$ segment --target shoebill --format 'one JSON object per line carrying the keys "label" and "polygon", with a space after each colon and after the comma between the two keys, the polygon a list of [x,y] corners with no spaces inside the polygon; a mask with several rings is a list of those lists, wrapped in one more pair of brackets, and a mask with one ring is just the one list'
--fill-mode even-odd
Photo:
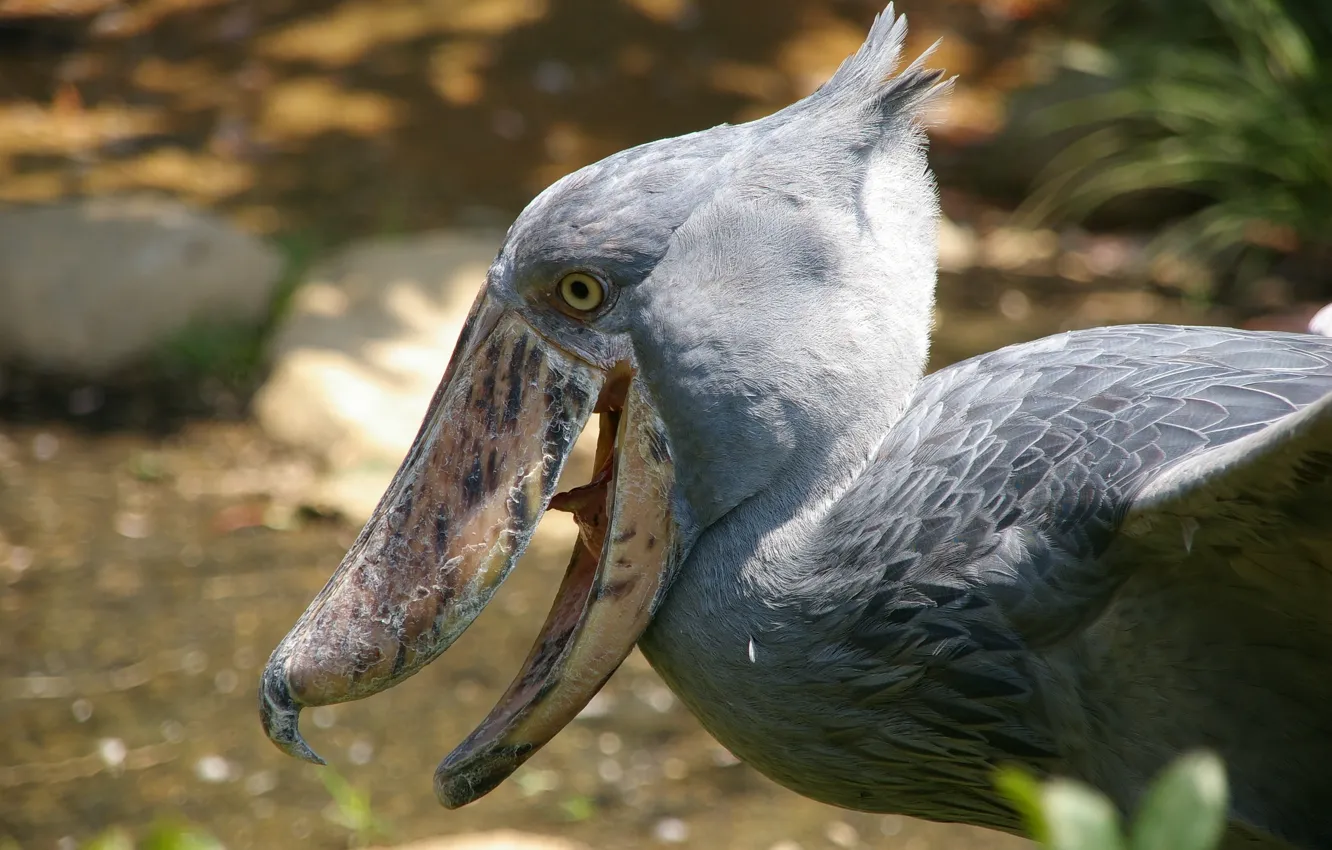
{"label": "shoebill", "polygon": [[[444,806],[460,807],[493,789],[579,713],[635,645],[713,736],[743,760],[790,789],[837,806],[1020,831],[1021,823],[993,787],[995,767],[1008,763],[1088,781],[1129,811],[1153,775],[1180,752],[1207,746],[1224,756],[1233,792],[1229,841],[1235,846],[1332,847],[1332,339],[1308,335],[1143,324],[1072,332],[991,352],[924,377],[936,280],[937,190],[926,161],[919,117],[947,83],[919,60],[898,71],[906,23],[888,8],[859,49],[819,91],[771,116],[631,148],[564,177],[538,196],[510,227],[402,468],[336,573],[273,654],[262,679],[261,712],[268,735],[288,753],[317,761],[296,727],[301,707],[363,698],[401,682],[442,653],[485,607],[548,508],[574,512],[581,534],[538,643],[490,716],[439,765],[434,784]],[[601,427],[591,483],[557,495],[554,485],[580,431],[594,414]]]}

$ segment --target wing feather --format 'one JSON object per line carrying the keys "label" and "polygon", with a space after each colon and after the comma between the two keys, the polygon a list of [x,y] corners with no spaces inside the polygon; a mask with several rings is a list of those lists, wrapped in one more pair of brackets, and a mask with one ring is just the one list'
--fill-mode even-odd
{"label": "wing feather", "polygon": [[[1241,500],[1254,506],[1267,505],[1284,494],[1299,494],[1328,483],[1332,476],[1332,393],[1260,429],[1184,459],[1150,479],[1133,499],[1124,531],[1133,537],[1146,532],[1159,516],[1210,518],[1226,503]],[[1332,515],[1327,524],[1332,533]]]}
{"label": "wing feather", "polygon": [[1310,336],[1162,326],[1130,326],[1071,333],[986,354],[928,377],[865,471],[830,511],[818,536],[829,549],[812,560],[839,566],[811,580],[806,611],[824,633],[843,634],[836,663],[827,668],[828,681],[879,722],[847,730],[885,753],[929,745],[987,761],[1006,757],[1084,778],[1111,793],[1126,809],[1160,767],[1183,750],[1204,744],[1219,749],[1231,767],[1238,835],[1283,836],[1302,846],[1332,846],[1332,613],[1332,340]]}

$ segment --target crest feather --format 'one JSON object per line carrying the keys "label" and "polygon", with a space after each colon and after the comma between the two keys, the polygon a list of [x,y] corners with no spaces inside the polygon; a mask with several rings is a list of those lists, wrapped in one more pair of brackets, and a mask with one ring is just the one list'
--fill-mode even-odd
{"label": "crest feather", "polygon": [[907,32],[906,15],[895,15],[894,5],[890,3],[876,18],[863,44],[808,101],[812,105],[818,103],[824,108],[847,109],[878,114],[880,122],[904,117],[915,118],[926,105],[944,95],[951,86],[954,78],[944,79],[944,70],[925,67],[925,63],[938,45],[938,41],[905,68],[898,71]]}

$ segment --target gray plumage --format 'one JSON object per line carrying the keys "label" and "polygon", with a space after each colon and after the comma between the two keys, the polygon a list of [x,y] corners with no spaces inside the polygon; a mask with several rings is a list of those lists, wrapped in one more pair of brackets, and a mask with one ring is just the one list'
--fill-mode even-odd
{"label": "gray plumage", "polygon": [[[1017,830],[1016,818],[994,791],[992,769],[1008,760],[1089,780],[1130,809],[1149,778],[1176,753],[1201,744],[1219,749],[1231,770],[1234,844],[1332,846],[1332,555],[1332,339],[1156,325],[1074,332],[981,356],[924,379],[935,275],[937,201],[915,115],[942,86],[919,62],[894,77],[906,27],[888,9],[858,53],[815,95],[757,123],[719,128],[626,151],[552,185],[516,222],[490,275],[491,290],[550,338],[599,366],[631,356],[665,423],[677,476],[676,506],[688,555],[639,645],[667,682],[725,745],[787,787],[838,805]],[[615,284],[614,307],[588,323],[539,307],[551,282],[570,267],[594,270]]]}
{"label": "gray plumage", "polygon": [[[664,642],[664,671],[709,726],[786,785],[834,804],[1015,829],[1011,814],[992,794],[993,768],[1007,760],[1089,780],[1130,808],[1148,779],[1179,751],[1204,744],[1223,752],[1233,773],[1235,811],[1244,822],[1323,847],[1332,837],[1324,810],[1332,785],[1323,767],[1332,755],[1332,624],[1325,611],[1332,589],[1332,341],[1310,337],[1194,328],[1137,326],[1072,333],[980,356],[927,378],[863,470],[783,564],[786,582],[779,599],[761,592],[764,614],[748,623],[756,662],[738,656],[720,675],[675,660],[727,640],[702,617],[672,626],[671,598],[646,646],[650,659]],[[800,755],[772,744],[773,729],[802,726],[811,743]]]}

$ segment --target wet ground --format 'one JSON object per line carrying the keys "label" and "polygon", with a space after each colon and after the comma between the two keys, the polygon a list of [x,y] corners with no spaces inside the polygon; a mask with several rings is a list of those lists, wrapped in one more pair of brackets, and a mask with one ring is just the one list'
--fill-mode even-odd
{"label": "wet ground", "polygon": [[[65,422],[0,424],[0,737],[0,847],[6,834],[24,848],[68,847],[114,824],[140,831],[158,818],[183,817],[212,831],[230,847],[340,847],[377,837],[341,826],[319,770],[284,757],[265,740],[256,718],[256,677],[268,654],[336,565],[357,530],[342,522],[295,513],[284,495],[310,470],[301,459],[266,442],[250,424],[192,423],[164,437],[118,432],[94,434]],[[1017,848],[1021,842],[991,833],[840,811],[799,798],[737,763],[705,733],[635,653],[588,711],[494,794],[457,813],[436,804],[430,782],[434,765],[488,710],[524,657],[552,597],[567,556],[567,528],[542,535],[488,610],[447,654],[412,680],[369,701],[308,712],[304,722],[312,743],[353,787],[369,795],[373,813],[401,840],[480,829],[511,828],[578,838],[599,849],[668,846],[748,848]],[[950,279],[943,291],[938,363],[1067,327],[1116,320],[1114,309],[1159,321],[1208,318],[1138,292],[1044,294],[991,281]]]}

